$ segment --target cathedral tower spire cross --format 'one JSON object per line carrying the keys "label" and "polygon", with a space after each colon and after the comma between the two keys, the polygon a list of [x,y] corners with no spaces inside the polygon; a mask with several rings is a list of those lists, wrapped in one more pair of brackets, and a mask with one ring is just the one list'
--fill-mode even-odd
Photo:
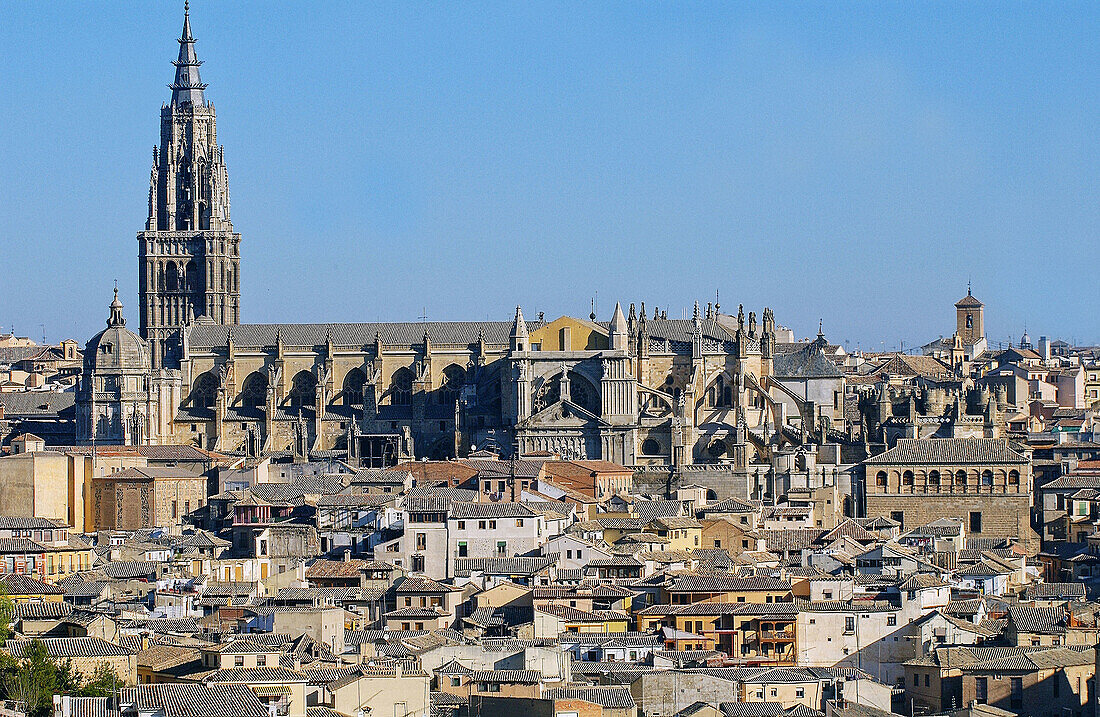
{"label": "cathedral tower spire cross", "polygon": [[138,234],[139,254],[140,333],[151,344],[153,367],[174,367],[180,358],[182,334],[191,317],[202,317],[219,324],[239,323],[239,234],[233,231],[224,148],[217,143],[215,107],[203,95],[207,85],[202,83],[187,2],[171,90],[171,101],[161,107],[160,143],[153,151],[146,228]]}

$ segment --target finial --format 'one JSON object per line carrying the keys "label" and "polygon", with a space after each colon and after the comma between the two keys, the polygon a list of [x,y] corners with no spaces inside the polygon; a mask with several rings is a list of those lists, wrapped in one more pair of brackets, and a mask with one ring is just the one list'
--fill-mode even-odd
{"label": "finial", "polygon": [[189,15],[189,0],[185,0],[185,15]]}
{"label": "finial", "polygon": [[819,336],[823,335],[823,319],[819,318],[819,330],[818,334]]}
{"label": "finial", "polygon": [[968,296],[971,296],[971,281],[969,277],[968,278]]}

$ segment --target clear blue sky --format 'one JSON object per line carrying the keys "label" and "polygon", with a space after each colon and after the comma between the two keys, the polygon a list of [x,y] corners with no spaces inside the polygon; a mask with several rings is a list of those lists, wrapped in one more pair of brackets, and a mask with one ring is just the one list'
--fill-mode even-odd
{"label": "clear blue sky", "polygon": [[[995,341],[1029,331],[1100,343],[1100,3],[1022,3],[346,2],[195,2],[191,21],[229,167],[233,222],[243,236],[242,319],[255,322],[505,319],[519,302],[529,315],[587,314],[594,291],[606,320],[616,299],[668,307],[671,316],[719,291],[724,309],[773,307],[778,321],[807,336],[823,316],[828,337],[868,348],[926,341],[953,330],[953,305],[971,277]],[[182,2],[0,3],[0,328],[50,338],[85,338],[103,326],[114,278],[136,327],[136,232],[143,228],[150,161],[182,22]]]}

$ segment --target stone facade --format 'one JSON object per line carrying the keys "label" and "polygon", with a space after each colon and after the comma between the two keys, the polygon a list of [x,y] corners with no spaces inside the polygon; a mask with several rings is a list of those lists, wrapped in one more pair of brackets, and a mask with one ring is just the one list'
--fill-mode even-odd
{"label": "stone facade", "polygon": [[[504,453],[549,451],[569,458],[610,460],[630,465],[711,463],[738,466],[765,459],[776,446],[796,444],[832,424],[833,404],[817,409],[815,400],[804,400],[773,377],[774,320],[766,309],[763,325],[711,311],[688,320],[646,317],[618,307],[608,325],[565,317],[552,322],[527,322],[519,309],[513,321],[406,324],[221,325],[201,319],[183,330],[180,370],[182,384],[191,388],[181,401],[173,427],[174,441],[254,455],[284,452],[304,456],[333,450],[369,466],[384,466],[409,457],[445,458],[482,448]],[[840,372],[829,378],[843,392]]]}
{"label": "stone facade", "polygon": [[865,516],[889,516],[901,522],[904,528],[916,527],[940,518],[951,517],[962,519],[969,535],[976,537],[1014,538],[1037,549],[1037,538],[1029,524],[1032,490],[1032,475],[1029,455],[1013,449],[1005,439],[963,438],[959,439],[901,439],[896,447],[864,461]]}
{"label": "stone facade", "polygon": [[156,368],[173,365],[178,359],[180,329],[199,315],[219,323],[239,322],[240,234],[233,232],[224,148],[217,143],[215,105],[206,101],[189,21],[186,13],[170,101],[161,108],[161,142],[153,152],[146,229],[138,234],[141,335],[150,343],[152,364]]}
{"label": "stone facade", "polygon": [[153,369],[151,345],[127,328],[116,288],[106,329],[90,339],[85,348],[82,371],[76,393],[76,441],[81,444],[120,445],[147,445],[171,442],[173,409],[179,394],[179,372],[166,369]]}

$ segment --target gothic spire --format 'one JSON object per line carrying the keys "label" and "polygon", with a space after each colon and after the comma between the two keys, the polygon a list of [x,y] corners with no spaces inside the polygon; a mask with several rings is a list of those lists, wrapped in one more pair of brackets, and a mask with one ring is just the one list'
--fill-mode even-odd
{"label": "gothic spire", "polygon": [[189,22],[189,3],[185,0],[185,16],[182,34],[178,41],[180,45],[178,59],[172,63],[176,66],[175,81],[169,86],[172,90],[172,105],[178,105],[189,103],[200,105],[204,103],[203,91],[208,86],[200,81],[199,67],[202,63],[197,58],[194,46],[195,41],[192,34]]}

